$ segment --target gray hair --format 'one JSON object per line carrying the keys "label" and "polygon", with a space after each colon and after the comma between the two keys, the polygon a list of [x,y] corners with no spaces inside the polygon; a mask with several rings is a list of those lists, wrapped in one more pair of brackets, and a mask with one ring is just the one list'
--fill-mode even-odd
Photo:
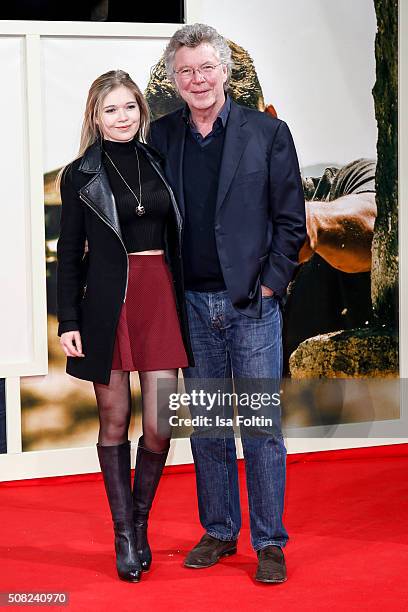
{"label": "gray hair", "polygon": [[230,79],[233,65],[231,54],[231,50],[226,39],[219,34],[213,27],[203,24],[198,23],[184,26],[175,32],[168,44],[164,52],[164,58],[167,75],[169,79],[173,84],[175,83],[174,72],[174,62],[176,52],[183,46],[193,48],[203,43],[208,43],[214,48],[218,55],[221,63],[227,67],[227,79],[223,87],[226,89]]}

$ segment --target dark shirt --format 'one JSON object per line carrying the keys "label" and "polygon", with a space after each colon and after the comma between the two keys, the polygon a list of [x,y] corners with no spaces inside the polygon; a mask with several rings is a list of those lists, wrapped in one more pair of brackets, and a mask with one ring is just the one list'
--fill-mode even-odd
{"label": "dark shirt", "polygon": [[[170,198],[166,188],[149,162],[142,151],[138,150],[142,188],[142,196],[141,203],[145,210],[145,214],[141,216],[137,215],[136,210],[138,203],[133,195],[111,163],[108,157],[104,155],[103,160],[115,200],[119,218],[123,240],[128,253],[149,250],[164,249],[164,231],[170,206]],[[103,148],[112,160],[119,171],[139,199],[139,178],[135,146],[134,142],[117,142],[104,140]]]}
{"label": "dark shirt", "polygon": [[218,256],[214,229],[216,202],[225,131],[231,104],[229,96],[213,125],[212,131],[204,139],[192,122],[187,110],[183,113],[189,128],[186,136],[183,165],[185,209],[185,224],[183,246],[183,253],[185,285],[188,290],[213,292],[224,290],[225,284]]}

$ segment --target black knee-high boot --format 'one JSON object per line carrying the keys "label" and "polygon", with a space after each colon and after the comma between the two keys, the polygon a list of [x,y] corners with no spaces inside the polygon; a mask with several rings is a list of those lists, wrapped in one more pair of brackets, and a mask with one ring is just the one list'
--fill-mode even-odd
{"label": "black knee-high boot", "polygon": [[138,445],[133,492],[133,515],[135,530],[138,555],[142,566],[142,570],[148,571],[152,561],[152,553],[148,542],[147,535],[148,520],[149,514],[168,453],[169,448],[161,452],[155,452],[150,450],[143,446],[143,437],[140,437]]}
{"label": "black knee-high boot", "polygon": [[139,582],[141,573],[141,566],[138,556],[132,514],[132,498],[130,480],[130,443],[126,442],[120,445],[110,446],[97,445],[97,450],[113,521],[114,527],[117,571],[120,579],[130,582]]}

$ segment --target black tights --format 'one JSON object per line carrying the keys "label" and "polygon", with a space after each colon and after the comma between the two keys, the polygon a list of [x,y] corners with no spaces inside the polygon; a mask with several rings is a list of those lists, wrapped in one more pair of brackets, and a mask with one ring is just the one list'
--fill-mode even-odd
{"label": "black tights", "polygon": [[[98,443],[103,446],[110,446],[122,444],[128,440],[128,431],[131,414],[131,400],[129,372],[117,370],[112,370],[109,385],[94,383],[94,386],[98,408],[100,425]],[[158,406],[157,395],[157,380],[161,378],[174,380],[174,392],[177,392],[177,370],[163,370],[157,371],[139,372],[142,401],[142,420],[144,445],[149,449],[156,452],[164,451],[168,446],[170,435],[170,428],[165,433],[161,428],[158,433],[157,421],[159,412],[165,412],[169,405]],[[169,392],[173,386],[170,382]]]}

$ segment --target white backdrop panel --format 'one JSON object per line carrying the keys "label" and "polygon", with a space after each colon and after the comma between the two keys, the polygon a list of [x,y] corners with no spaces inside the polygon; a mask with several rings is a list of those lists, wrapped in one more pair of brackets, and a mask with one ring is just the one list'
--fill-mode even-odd
{"label": "white backdrop panel", "polygon": [[24,39],[20,37],[0,37],[0,70],[4,87],[0,102],[0,115],[2,119],[2,147],[0,157],[0,201],[2,220],[0,227],[0,285],[1,289],[0,346],[0,367],[13,363],[26,362],[30,359],[32,348],[31,338],[32,334],[31,315],[32,306],[30,282],[31,267],[29,259],[30,249],[30,239],[27,233],[27,227],[29,211],[28,190],[28,172],[27,149],[25,83]]}
{"label": "white backdrop panel", "polygon": [[288,122],[294,137],[302,167],[331,163],[341,165],[359,157],[375,158],[377,132],[371,91],[375,81],[374,43],[376,28],[376,20],[373,0],[343,0],[339,2],[332,0],[292,0],[285,2],[278,0],[251,0],[250,4],[233,0],[189,0],[188,5],[188,20],[211,24],[222,34],[246,49],[254,61],[266,102],[274,105],[280,118]]}
{"label": "white backdrop panel", "polygon": [[44,125],[44,149],[45,171],[50,171],[70,161],[76,154],[79,147],[80,131],[86,99],[90,84],[98,75],[113,69],[122,69],[128,72],[143,92],[148,82],[151,69],[160,58],[167,41],[166,39],[129,39],[105,38],[101,39],[79,38],[44,38],[42,42]]}

